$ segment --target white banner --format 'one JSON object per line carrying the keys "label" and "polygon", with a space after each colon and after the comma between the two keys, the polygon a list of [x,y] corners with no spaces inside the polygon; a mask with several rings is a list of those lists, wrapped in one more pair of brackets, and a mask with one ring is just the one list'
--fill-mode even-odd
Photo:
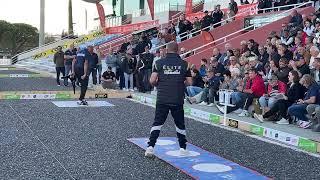
{"label": "white banner", "polygon": [[267,128],[264,128],[264,137],[265,137],[282,142],[288,144],[295,146],[298,146],[299,137],[294,135],[279,131]]}
{"label": "white banner", "polygon": [[26,100],[35,99],[54,99],[56,98],[56,94],[21,94],[20,99],[28,99]]}

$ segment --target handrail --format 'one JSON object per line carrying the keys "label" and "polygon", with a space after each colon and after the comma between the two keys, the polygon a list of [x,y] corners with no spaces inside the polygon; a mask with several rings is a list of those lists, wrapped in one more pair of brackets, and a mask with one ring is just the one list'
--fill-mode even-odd
{"label": "handrail", "polygon": [[[251,25],[251,26],[244,28],[238,31],[221,38],[218,39],[214,41],[209,43],[196,48],[192,50],[190,50],[181,55],[182,56],[186,56],[186,55],[196,51],[200,49],[202,49],[210,45],[211,45],[220,40],[225,39],[224,43],[225,41],[226,43],[226,38],[237,33],[244,31],[247,29],[249,29],[253,27],[253,29],[255,25]],[[300,5],[292,9],[287,10],[278,14],[276,14],[276,17],[287,13],[299,8],[305,5],[312,3],[312,2],[308,1],[310,2],[304,3],[300,3]]]}
{"label": "handrail", "polygon": [[39,49],[46,46],[51,45],[55,43],[59,42],[63,40],[70,39],[68,38],[72,36],[66,36],[68,37],[64,37],[59,40],[44,44],[40,46],[30,49],[15,55],[16,56],[11,57],[13,58],[17,57],[23,54],[25,54],[32,51]]}
{"label": "handrail", "polygon": [[[266,13],[266,11],[271,10],[276,10],[280,11],[281,8],[292,7],[298,6],[304,3],[299,3],[295,4],[288,5],[273,7],[269,8],[259,9],[259,11],[263,11],[261,12]],[[307,4],[311,4],[310,1],[308,2],[306,2],[305,6]]]}

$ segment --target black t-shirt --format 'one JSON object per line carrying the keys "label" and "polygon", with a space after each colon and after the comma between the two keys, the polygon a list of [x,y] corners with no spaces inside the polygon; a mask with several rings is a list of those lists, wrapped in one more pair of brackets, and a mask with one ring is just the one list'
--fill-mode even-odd
{"label": "black t-shirt", "polygon": [[115,73],[111,71],[105,71],[102,76],[104,79],[109,80],[109,79],[114,80],[112,79],[116,78]]}
{"label": "black t-shirt", "polygon": [[176,105],[184,105],[184,97],[185,83],[186,77],[191,77],[191,72],[187,69],[188,65],[186,61],[182,60],[180,56],[177,54],[172,53],[168,53],[166,57],[157,61],[155,64],[154,72],[158,73],[157,99],[157,104]]}

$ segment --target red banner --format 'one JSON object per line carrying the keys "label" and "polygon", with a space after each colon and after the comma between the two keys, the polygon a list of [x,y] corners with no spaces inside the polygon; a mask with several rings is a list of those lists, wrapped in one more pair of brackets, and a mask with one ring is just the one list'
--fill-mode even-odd
{"label": "red banner", "polygon": [[186,0],[186,4],[185,8],[186,6],[185,13],[188,17],[189,14],[192,14],[192,6],[193,8],[192,4],[192,0]]}
{"label": "red banner", "polygon": [[101,27],[104,28],[105,28],[105,23],[106,25],[105,20],[105,12],[103,7],[100,3],[96,3],[97,10],[99,15],[100,23]]}
{"label": "red banner", "polygon": [[123,34],[130,33],[134,31],[136,31],[143,30],[159,26],[159,20],[154,20],[156,21],[150,21],[138,23],[125,25],[114,27],[105,28],[105,33],[108,34]]}
{"label": "red banner", "polygon": [[151,13],[152,20],[154,20],[154,0],[148,0],[148,4],[150,11],[150,15]]}
{"label": "red banner", "polygon": [[[259,3],[252,3],[254,4],[249,4],[238,6],[238,13],[236,15],[236,19],[246,17],[246,16],[255,14],[257,11],[257,4]],[[203,12],[200,12],[196,13],[188,14],[186,18],[190,21],[193,22],[195,19],[195,17],[198,17],[198,19],[202,19],[204,17],[204,13]],[[221,9],[223,12],[225,15],[228,11],[228,8]]]}

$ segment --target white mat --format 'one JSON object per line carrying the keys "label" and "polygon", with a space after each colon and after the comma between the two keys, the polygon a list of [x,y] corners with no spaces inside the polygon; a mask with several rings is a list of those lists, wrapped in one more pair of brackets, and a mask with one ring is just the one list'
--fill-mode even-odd
{"label": "white mat", "polygon": [[81,106],[76,103],[79,101],[52,101],[52,103],[56,105],[58,107],[111,107],[115,105],[109,103],[105,101],[86,101],[88,102],[88,106]]}

